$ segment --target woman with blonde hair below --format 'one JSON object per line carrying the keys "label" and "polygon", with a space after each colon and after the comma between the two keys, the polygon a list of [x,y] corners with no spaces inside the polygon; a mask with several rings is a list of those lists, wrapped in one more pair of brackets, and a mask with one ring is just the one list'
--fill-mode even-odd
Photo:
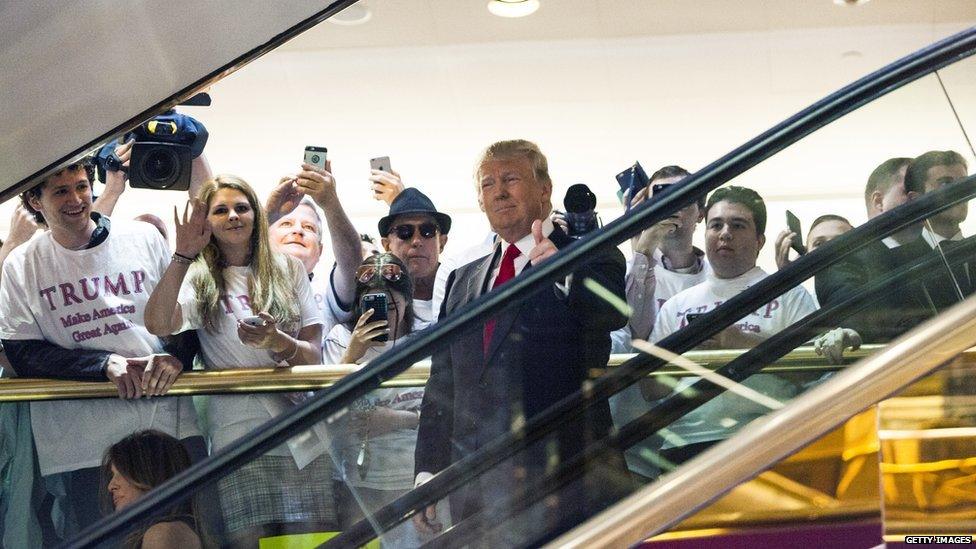
{"label": "woman with blonde hair below", "polygon": [[[176,210],[176,254],[148,301],[145,319],[147,329],[154,334],[170,334],[197,328],[206,369],[252,368],[320,364],[322,322],[302,263],[270,249],[267,216],[253,189],[243,179],[222,174],[203,184],[198,197],[186,205],[181,220]],[[338,529],[330,481],[331,468],[322,436],[309,432],[295,437],[237,469],[218,482],[220,503],[229,540],[232,546],[255,546],[261,537]],[[208,412],[209,433],[215,453],[291,407],[292,403],[284,394],[243,394],[211,396]],[[299,178],[319,176],[314,172],[302,172]]]}
{"label": "woman with blonde hair below", "polygon": [[[107,449],[102,462],[102,506],[107,510],[119,511],[130,505],[151,490],[191,466],[189,455],[181,443],[173,437],[159,431],[146,430],[131,434]],[[184,501],[160,513],[154,513],[153,517],[130,531],[120,545],[126,548],[161,549],[172,547],[191,549],[202,547],[192,503]]]}

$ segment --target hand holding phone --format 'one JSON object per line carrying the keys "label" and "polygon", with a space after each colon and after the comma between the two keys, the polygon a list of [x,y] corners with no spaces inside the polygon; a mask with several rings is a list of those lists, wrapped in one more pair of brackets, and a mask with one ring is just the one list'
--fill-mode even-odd
{"label": "hand holding phone", "polygon": [[807,251],[802,241],[802,233],[799,219],[790,211],[786,210],[786,217],[788,230],[794,234],[791,241],[791,246],[798,254],[803,255]]}
{"label": "hand holding phone", "polygon": [[324,170],[326,169],[327,153],[327,147],[309,146],[305,146],[304,161],[307,165],[308,164]]}
{"label": "hand holding phone", "polygon": [[616,175],[617,182],[626,197],[625,207],[629,210],[631,206],[631,202],[638,192],[647,186],[649,178],[639,162],[635,162],[634,164]]}
{"label": "hand holding phone", "polygon": [[249,316],[242,319],[241,320],[243,323],[253,327],[263,327],[268,323],[264,319],[259,316]]}
{"label": "hand holding phone", "polygon": [[[370,293],[365,295],[361,299],[361,310],[366,311],[372,308],[373,312],[369,319],[370,323],[377,321],[388,321],[388,312],[387,295],[384,293]],[[382,334],[372,339],[376,341],[384,342],[389,340],[388,334]]]}

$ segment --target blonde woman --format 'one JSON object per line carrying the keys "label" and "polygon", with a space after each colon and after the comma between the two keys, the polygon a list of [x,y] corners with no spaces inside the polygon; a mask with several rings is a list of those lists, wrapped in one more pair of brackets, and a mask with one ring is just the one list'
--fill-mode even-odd
{"label": "blonde woman", "polygon": [[[272,251],[269,243],[267,217],[252,187],[236,176],[220,175],[204,184],[197,199],[185,207],[181,221],[176,211],[176,254],[149,300],[144,321],[153,334],[169,334],[197,328],[205,366],[209,369],[223,369],[321,364],[320,346],[322,323],[304,268],[297,260]],[[301,436],[270,451],[222,479],[218,485],[225,526],[233,544],[253,544],[256,539],[276,534],[337,529],[330,480],[331,471],[323,442],[309,444],[309,436]],[[211,398],[208,416],[213,451],[218,451],[292,405],[281,394],[217,395]],[[322,178],[321,173],[305,171],[298,178]]]}

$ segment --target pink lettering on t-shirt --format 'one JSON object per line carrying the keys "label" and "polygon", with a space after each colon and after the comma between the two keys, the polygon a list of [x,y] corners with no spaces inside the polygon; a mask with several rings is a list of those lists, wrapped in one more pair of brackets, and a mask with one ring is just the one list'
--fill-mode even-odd
{"label": "pink lettering on t-shirt", "polygon": [[95,276],[91,278],[92,284],[92,290],[89,292],[88,284],[89,278],[83,278],[79,281],[81,287],[82,293],[86,300],[90,301],[96,299],[99,294],[99,282],[101,277]]}
{"label": "pink lettering on t-shirt", "polygon": [[146,277],[145,271],[141,270],[131,271],[133,279],[134,293],[141,293],[144,291],[143,286],[144,281]]}
{"label": "pink lettering on t-shirt", "polygon": [[773,300],[766,305],[765,310],[764,318],[770,318],[772,317],[771,313],[779,308],[780,304],[778,300]]}
{"label": "pink lettering on t-shirt", "polygon": [[60,283],[59,286],[64,302],[64,306],[68,306],[72,304],[72,302],[79,304],[84,302],[76,295],[74,286],[70,283]]}
{"label": "pink lettering on t-shirt", "polygon": [[55,286],[50,287],[46,288],[40,290],[40,295],[48,300],[49,306],[52,311],[56,309],[52,296],[52,295],[55,290]]}
{"label": "pink lettering on t-shirt", "polygon": [[124,295],[129,295],[130,293],[123,274],[119,273],[117,276],[115,284],[113,284],[111,278],[106,275],[104,281],[106,294],[111,293],[117,296],[121,293]]}

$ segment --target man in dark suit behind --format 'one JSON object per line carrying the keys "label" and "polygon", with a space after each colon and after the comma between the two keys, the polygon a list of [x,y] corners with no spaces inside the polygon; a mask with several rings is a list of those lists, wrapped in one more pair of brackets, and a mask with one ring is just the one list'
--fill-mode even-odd
{"label": "man in dark suit behind", "polygon": [[[624,300],[625,261],[618,249],[593,259],[567,279],[548,286],[505,311],[468,330],[434,353],[421,413],[416,454],[417,484],[423,483],[438,472],[512,430],[574,392],[606,366],[611,344],[609,332],[626,324],[626,316],[582,285],[589,278]],[[556,253],[573,241],[550,220],[552,186],[545,158],[534,143],[522,140],[496,142],[484,152],[477,169],[478,202],[499,238],[493,253],[457,269],[449,279],[441,314],[442,318]],[[451,513],[455,523],[520,491],[558,463],[575,455],[592,439],[606,436],[611,426],[609,406],[603,402],[579,420],[466,485],[451,496]],[[631,479],[619,454],[589,469],[585,479],[559,492],[503,529],[495,540],[506,545],[530,542],[543,534],[566,530],[625,494]],[[442,526],[433,506],[413,517],[420,532],[437,532]]]}
{"label": "man in dark suit behind", "polygon": [[[918,262],[952,244],[949,240],[960,240],[959,224],[966,218],[968,207],[965,202],[933,215],[923,224],[910,226],[882,240],[872,242],[865,248],[816,275],[816,291],[821,307],[843,302],[862,292],[870,284],[885,277],[901,267]],[[885,299],[852,316],[843,324],[857,330],[865,342],[876,343],[887,342],[972,293],[976,275],[970,261],[953,266],[951,273],[941,265],[887,293]],[[882,164],[872,173],[867,186],[866,197],[874,195],[876,208],[872,211],[872,201],[866,200],[870,218],[966,177],[967,169],[964,157],[953,151],[930,151],[914,159],[892,159]],[[888,188],[902,191],[883,191]]]}

